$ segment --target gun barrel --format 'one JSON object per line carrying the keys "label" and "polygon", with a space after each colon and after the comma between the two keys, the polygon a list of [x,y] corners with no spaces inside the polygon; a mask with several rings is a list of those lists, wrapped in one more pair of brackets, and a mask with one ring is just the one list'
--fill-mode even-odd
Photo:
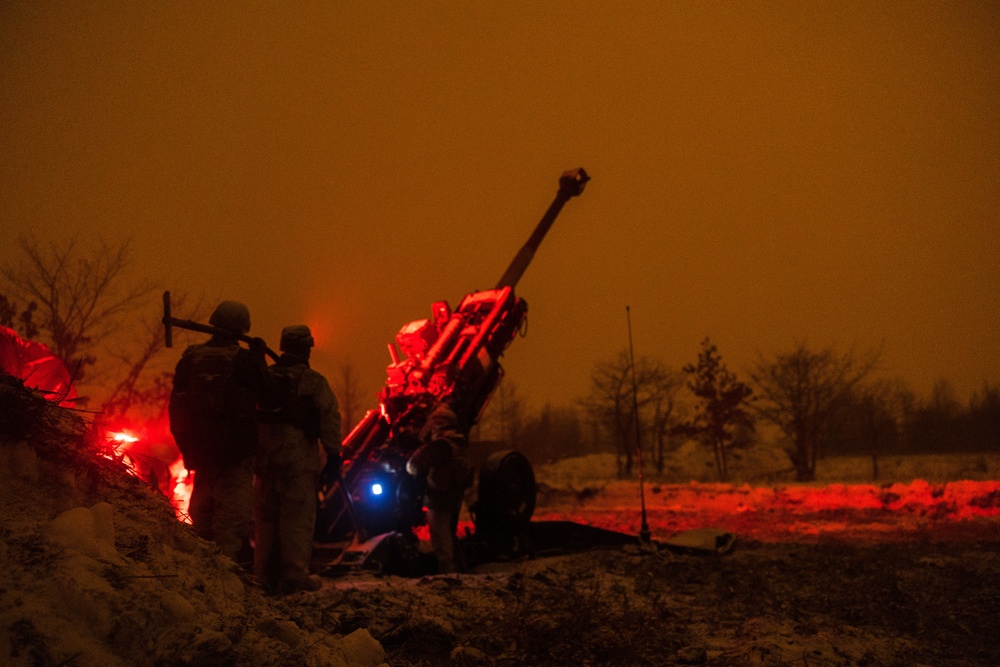
{"label": "gun barrel", "polygon": [[559,189],[554,199],[526,243],[522,247],[497,283],[495,289],[501,289],[505,287],[514,288],[532,260],[535,253],[550,228],[563,207],[569,199],[582,193],[585,185],[590,178],[583,168],[566,171],[559,179]]}

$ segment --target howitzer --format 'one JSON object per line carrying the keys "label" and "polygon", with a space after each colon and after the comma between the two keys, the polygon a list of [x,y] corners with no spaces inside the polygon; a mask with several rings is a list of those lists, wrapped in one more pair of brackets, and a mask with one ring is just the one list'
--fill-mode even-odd
{"label": "howitzer", "polygon": [[[391,359],[377,409],[369,410],[342,442],[347,455],[341,477],[331,467],[321,474],[316,529],[317,544],[331,544],[354,533],[363,539],[386,533],[410,534],[423,521],[421,480],[405,474],[406,459],[422,444],[422,433],[433,410],[445,400],[457,416],[459,430],[466,434],[477,421],[502,377],[501,356],[525,323],[528,304],[513,291],[565,202],[582,192],[589,177],[582,168],[562,174],[557,195],[529,238],[493,289],[468,293],[453,311],[445,300],[432,304],[431,317],[403,325],[389,349]],[[536,491],[533,473],[526,457],[509,450],[489,456],[479,474],[478,499],[472,508],[476,534],[488,538],[494,550],[509,549],[533,511]]]}

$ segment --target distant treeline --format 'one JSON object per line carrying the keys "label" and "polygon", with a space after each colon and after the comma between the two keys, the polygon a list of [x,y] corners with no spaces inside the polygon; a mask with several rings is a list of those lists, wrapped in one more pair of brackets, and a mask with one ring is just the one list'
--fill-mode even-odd
{"label": "distant treeline", "polygon": [[[947,381],[939,381],[930,399],[922,401],[907,392],[873,399],[871,394],[849,395],[831,418],[827,436],[821,439],[821,456],[837,456],[972,453],[1000,453],[1000,385],[985,385],[964,404],[957,400]],[[537,412],[529,411],[521,414],[516,436],[519,446],[539,463],[564,457],[615,450],[614,443],[608,438],[599,436],[593,423],[579,406],[546,406]],[[658,453],[653,451],[654,465]],[[674,446],[679,441],[672,437]]]}
{"label": "distant treeline", "polygon": [[902,389],[875,397],[852,394],[846,398],[831,421],[825,452],[830,455],[864,455],[976,453],[1000,453],[1000,385],[986,384],[964,404],[958,400],[954,390],[946,380],[941,380],[935,386],[929,399],[921,401]]}

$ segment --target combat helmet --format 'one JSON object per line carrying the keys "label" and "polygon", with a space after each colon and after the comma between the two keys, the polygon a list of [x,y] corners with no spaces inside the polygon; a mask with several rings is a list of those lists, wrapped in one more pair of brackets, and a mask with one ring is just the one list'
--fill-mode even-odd
{"label": "combat helmet", "polygon": [[291,347],[300,348],[305,347],[312,348],[315,344],[308,325],[292,325],[284,328],[281,333],[280,344],[280,350],[285,351]]}
{"label": "combat helmet", "polygon": [[247,334],[250,330],[250,316],[249,309],[242,303],[228,300],[220,303],[213,312],[209,319],[209,324],[215,327],[238,334]]}

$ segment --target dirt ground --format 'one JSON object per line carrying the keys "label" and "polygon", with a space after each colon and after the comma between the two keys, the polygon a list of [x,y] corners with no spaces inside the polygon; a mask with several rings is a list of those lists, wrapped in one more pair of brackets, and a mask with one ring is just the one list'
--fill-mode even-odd
{"label": "dirt ground", "polygon": [[[345,632],[365,627],[382,643],[391,665],[654,665],[677,664],[732,665],[999,665],[1000,649],[996,639],[1000,625],[1000,525],[997,483],[983,482],[935,486],[918,483],[888,487],[817,487],[807,490],[691,485],[662,490],[647,504],[655,542],[672,521],[686,528],[725,523],[720,508],[743,502],[745,511],[730,513],[736,539],[729,553],[683,553],[664,546],[607,548],[563,556],[484,565],[467,574],[411,579],[365,575],[330,580],[320,592],[284,603],[301,623]],[[591,519],[592,524],[616,529],[640,518],[636,507],[615,507],[630,485],[621,485],[581,499],[558,493],[538,513],[545,518]],[[958,495],[971,504],[920,503]],[[874,492],[885,507],[856,507]],[[672,518],[668,507],[679,498],[689,503]]]}
{"label": "dirt ground", "polygon": [[[86,421],[11,388],[0,388],[0,664],[17,666],[214,665],[373,667],[448,666],[721,665],[999,665],[1000,591],[1000,482],[989,480],[879,485],[755,486],[699,483],[649,486],[643,490],[654,545],[630,545],[480,565],[460,575],[408,578],[360,573],[326,579],[320,591],[281,598],[263,596],[247,573],[177,520],[166,498],[129,473],[115,455],[97,450]],[[542,487],[535,519],[572,521],[635,535],[641,522],[636,484],[619,482],[596,487]],[[686,530],[709,527],[735,537],[731,551],[687,553],[661,545]]]}

